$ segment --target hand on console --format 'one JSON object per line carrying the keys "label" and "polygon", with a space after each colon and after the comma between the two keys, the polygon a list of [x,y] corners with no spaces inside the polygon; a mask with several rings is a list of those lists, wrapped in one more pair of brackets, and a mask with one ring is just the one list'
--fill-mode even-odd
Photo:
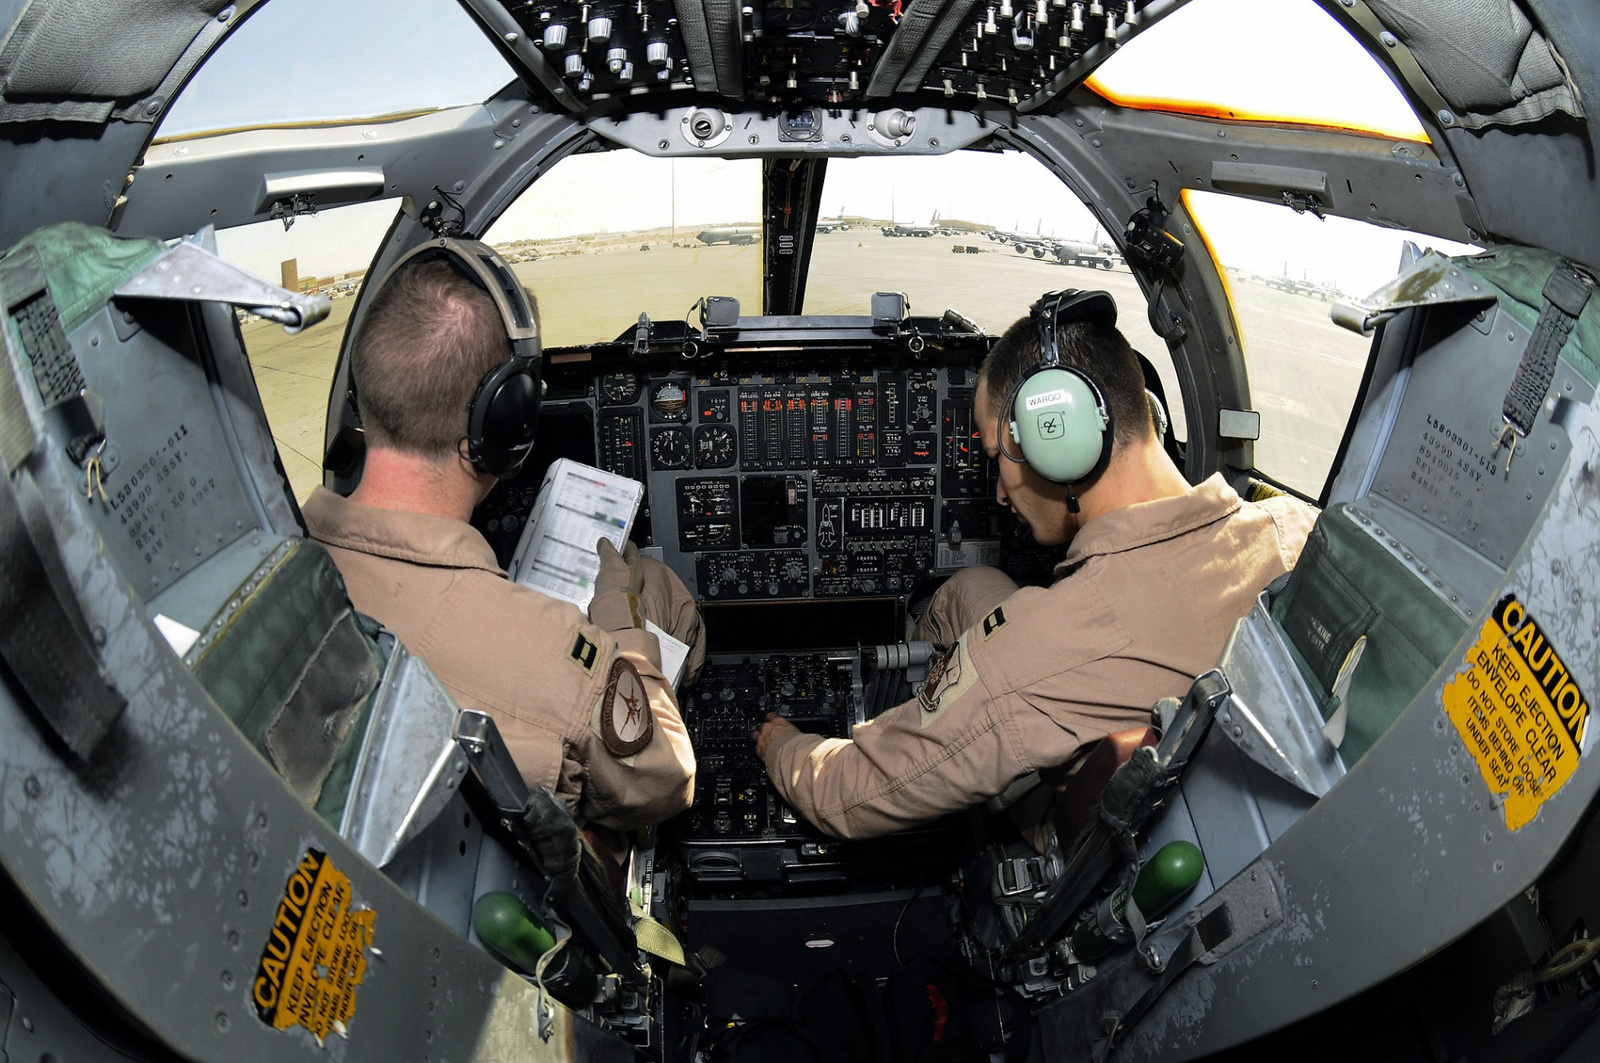
{"label": "hand on console", "polygon": [[769,713],[761,726],[752,733],[751,737],[755,744],[757,755],[764,760],[767,752],[771,747],[793,734],[801,733],[796,726],[776,713]]}

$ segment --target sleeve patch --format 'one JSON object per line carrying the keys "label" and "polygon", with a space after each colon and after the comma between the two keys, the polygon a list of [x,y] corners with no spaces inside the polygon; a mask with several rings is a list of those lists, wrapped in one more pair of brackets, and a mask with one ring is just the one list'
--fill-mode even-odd
{"label": "sleeve patch", "polygon": [[624,657],[618,656],[613,660],[602,701],[600,715],[600,735],[607,750],[618,759],[634,756],[648,745],[653,735],[653,717],[643,683],[634,665]]}
{"label": "sleeve patch", "polygon": [[961,670],[961,663],[958,651],[959,644],[949,648],[933,660],[924,683],[917,696],[919,704],[925,712],[936,712],[939,698],[945,687],[959,679]]}
{"label": "sleeve patch", "polygon": [[935,661],[916,698],[922,710],[919,716],[919,725],[924,729],[936,722],[945,708],[957,701],[976,685],[978,674],[966,650],[965,641],[960,640]]}
{"label": "sleeve patch", "polygon": [[577,635],[568,657],[587,675],[593,675],[598,653],[598,646],[590,640],[580,631]]}

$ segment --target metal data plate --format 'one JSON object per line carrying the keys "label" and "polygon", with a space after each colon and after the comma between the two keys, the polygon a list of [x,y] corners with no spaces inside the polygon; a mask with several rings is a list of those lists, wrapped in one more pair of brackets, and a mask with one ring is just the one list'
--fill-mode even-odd
{"label": "metal data plate", "polygon": [[1417,357],[1373,483],[1372,491],[1451,535],[1501,568],[1505,566],[1527,535],[1566,462],[1572,442],[1564,421],[1593,398],[1594,390],[1563,360],[1558,362],[1546,404],[1529,437],[1516,441],[1516,456],[1506,469],[1507,447],[1495,448],[1504,424],[1501,406],[1531,333],[1498,308],[1488,319],[1487,334],[1475,325],[1465,325]]}
{"label": "metal data plate", "polygon": [[165,307],[147,301],[131,321],[144,327],[129,328],[122,311],[112,305],[93,317],[70,336],[87,384],[102,395],[117,397],[106,412],[106,441],[102,456],[104,497],[96,490],[85,509],[127,578],[147,598],[173,584],[226,543],[259,526],[259,519],[242,486],[229,435],[224,429],[204,373],[181,351],[195,348],[189,315],[177,303]]}

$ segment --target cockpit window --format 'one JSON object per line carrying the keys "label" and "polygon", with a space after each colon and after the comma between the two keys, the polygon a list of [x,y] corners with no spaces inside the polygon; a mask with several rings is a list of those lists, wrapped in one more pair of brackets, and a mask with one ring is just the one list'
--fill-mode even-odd
{"label": "cockpit window", "polygon": [[539,301],[543,344],[550,347],[613,340],[647,314],[653,320],[682,320],[701,296],[737,297],[743,316],[762,313],[761,163],[757,160],[657,159],[624,150],[568,157],[539,178],[490,228],[483,239],[500,250]]}
{"label": "cockpit window", "polygon": [[874,291],[905,292],[914,315],[936,317],[952,309],[993,335],[1006,331],[1043,292],[1065,288],[1106,289],[1118,301],[1120,329],[1161,375],[1177,438],[1187,439],[1178,383],[1166,345],[1148,328],[1145,297],[1105,229],[1061,181],[1031,157],[1017,153],[957,152],[936,157],[835,159],[828,162],[803,308],[806,315],[867,314]]}
{"label": "cockpit window", "polygon": [[328,395],[347,322],[371,260],[394,219],[400,203],[390,200],[335,208],[299,218],[287,231],[280,221],[271,221],[217,231],[217,247],[220,257],[264,279],[298,291],[321,292],[332,299],[330,318],[299,334],[287,334],[280,324],[242,314],[241,333],[277,449],[297,499],[304,500],[323,479],[322,460]]}
{"label": "cockpit window", "polygon": [[404,19],[395,17],[395,4],[381,0],[275,0],[258,6],[206,62],[174,102],[158,133],[166,136],[258,125],[348,120],[482,102],[514,79],[514,72],[455,0],[407,0]]}
{"label": "cockpit window", "polygon": [[[1420,142],[1428,139],[1407,102],[1379,64],[1336,21],[1310,0],[1195,0],[1144,31],[1098,68],[1086,84],[1100,95],[1122,106],[1199,114],[1212,117],[1338,127]],[[1197,55],[1206,57],[1204,77],[1195,76]]]}
{"label": "cockpit window", "polygon": [[1253,406],[1260,415],[1260,438],[1255,445],[1255,465],[1263,474],[1311,497],[1320,495],[1352,411],[1372,342],[1333,323],[1330,312],[1335,299],[1364,297],[1397,275],[1407,241],[1451,254],[1470,254],[1482,249],[1333,216],[1321,221],[1310,213],[1297,214],[1285,207],[1192,190],[1184,192],[1184,204],[1199,225],[1226,278],[1246,364]]}

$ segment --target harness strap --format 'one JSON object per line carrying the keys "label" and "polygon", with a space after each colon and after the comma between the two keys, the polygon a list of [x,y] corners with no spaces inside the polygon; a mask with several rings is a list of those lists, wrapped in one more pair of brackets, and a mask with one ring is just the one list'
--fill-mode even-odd
{"label": "harness strap", "polygon": [[1504,399],[1502,412],[1507,424],[1523,437],[1528,435],[1553,377],[1557,358],[1594,288],[1570,263],[1561,263],[1550,276],[1541,292],[1545,302],[1510,388]]}

